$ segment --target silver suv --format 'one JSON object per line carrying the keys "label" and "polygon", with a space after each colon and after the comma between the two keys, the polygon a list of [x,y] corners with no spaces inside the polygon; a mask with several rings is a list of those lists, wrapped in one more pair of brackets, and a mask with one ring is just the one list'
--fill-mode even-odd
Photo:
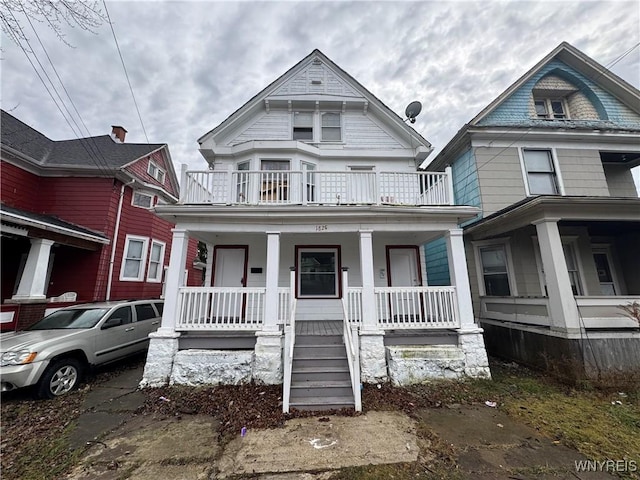
{"label": "silver suv", "polygon": [[0,335],[0,383],[2,392],[29,386],[36,385],[36,395],[41,398],[53,398],[67,393],[78,385],[88,368],[114,361],[148,349],[148,335],[159,327],[164,303],[160,300],[139,300],[76,305],[57,310],[23,331],[4,333]]}

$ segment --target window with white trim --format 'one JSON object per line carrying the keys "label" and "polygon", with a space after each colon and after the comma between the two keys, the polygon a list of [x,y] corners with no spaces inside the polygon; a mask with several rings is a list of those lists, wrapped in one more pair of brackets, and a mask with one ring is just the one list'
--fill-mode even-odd
{"label": "window with white trim", "polygon": [[164,254],[165,250],[165,243],[156,240],[152,240],[151,245],[147,277],[147,281],[158,283],[162,280]]}
{"label": "window with white trim", "polygon": [[529,195],[556,195],[561,193],[559,187],[558,179],[556,173],[552,154],[551,150],[545,149],[523,149],[522,154]]}
{"label": "window with white trim", "polygon": [[339,142],[342,140],[341,129],[341,114],[333,112],[326,112],[321,114],[321,140],[324,142]]}
{"label": "window with white trim", "polygon": [[335,298],[339,297],[339,253],[337,248],[298,248],[298,298]]}
{"label": "window with white trim", "polygon": [[[582,269],[580,260],[578,256],[577,242],[577,237],[573,236],[561,237],[563,252],[571,286],[574,296],[580,296],[585,294],[584,291],[582,277]],[[536,263],[538,268],[538,274],[540,279],[540,283],[543,295],[548,296],[548,292],[546,278],[539,245],[538,236],[533,236]]]}
{"label": "window with white trim", "polygon": [[480,295],[485,296],[517,296],[513,266],[511,260],[511,254],[508,241],[507,239],[497,239],[487,241],[473,242],[475,254],[476,264]]}
{"label": "window with white trim", "polygon": [[148,164],[148,171],[147,169],[148,174],[158,181],[159,183],[164,184],[165,176],[165,171],[158,166],[157,164],[150,160]]}
{"label": "window with white trim", "polygon": [[126,238],[123,258],[120,276],[120,280],[125,281],[142,281],[144,277],[144,265],[145,267],[149,238],[127,235]]}
{"label": "window with white trim", "polygon": [[541,119],[568,119],[568,110],[565,99],[559,98],[536,98],[534,101],[536,116]]}
{"label": "window with white trim", "polygon": [[142,193],[134,190],[132,200],[132,205],[137,207],[149,209],[153,206],[153,196],[148,194]]}
{"label": "window with white trim", "polygon": [[293,132],[292,136],[293,140],[310,141],[314,141],[313,130],[314,116],[313,112],[294,112],[293,117]]}

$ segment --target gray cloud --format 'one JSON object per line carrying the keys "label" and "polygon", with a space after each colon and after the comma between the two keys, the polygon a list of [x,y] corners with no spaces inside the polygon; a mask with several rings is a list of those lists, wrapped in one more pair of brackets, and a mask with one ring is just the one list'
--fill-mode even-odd
{"label": "gray cloud", "polygon": [[[227,1],[157,2],[108,2],[108,6],[150,142],[168,142],[175,164],[186,163],[193,169],[207,166],[197,151],[196,139],[210,130],[311,51],[319,48],[401,116],[408,101],[419,99],[425,106],[414,127],[439,150],[473,116],[562,41],[566,40],[605,66],[640,41],[640,12],[635,1],[599,2],[492,2],[417,1],[413,2],[235,2]],[[92,135],[109,133],[111,124],[120,124],[129,130],[127,141],[146,142],[108,25],[104,25],[95,35],[76,29],[65,32],[73,50],[61,43],[41,24],[38,31],[56,67]],[[2,69],[2,106],[19,118],[55,140],[75,137],[21,52],[3,36]],[[611,68],[632,85],[640,86],[640,54],[637,49]],[[47,59],[37,50],[43,64]]]}

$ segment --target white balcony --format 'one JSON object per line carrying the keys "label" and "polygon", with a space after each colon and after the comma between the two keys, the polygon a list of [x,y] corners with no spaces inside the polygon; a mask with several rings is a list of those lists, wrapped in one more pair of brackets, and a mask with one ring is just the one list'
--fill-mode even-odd
{"label": "white balcony", "polygon": [[261,205],[395,205],[426,206],[453,205],[453,200],[450,171],[442,172],[385,172],[363,171],[325,171],[308,170],[304,171],[185,171],[183,176],[181,204]]}

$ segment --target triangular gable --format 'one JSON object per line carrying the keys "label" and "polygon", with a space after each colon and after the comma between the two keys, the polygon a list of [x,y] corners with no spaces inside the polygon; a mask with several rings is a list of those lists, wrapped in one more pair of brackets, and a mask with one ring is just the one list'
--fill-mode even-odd
{"label": "triangular gable", "polygon": [[532,90],[538,81],[547,75],[556,75],[572,83],[590,99],[600,114],[600,120],[623,126],[637,125],[640,121],[640,92],[635,88],[566,42],[563,42],[527,72],[471,120],[469,125],[485,126],[530,123],[529,99]]}
{"label": "triangular gable", "polygon": [[[214,136],[222,135],[225,130],[230,129],[247,115],[251,115],[260,104],[271,99],[284,98],[293,96],[316,95],[325,95],[329,98],[334,97],[338,99],[344,98],[363,99],[365,109],[370,111],[374,109],[398,130],[409,133],[412,138],[429,149],[432,145],[419,134],[400,117],[369,91],[320,51],[316,48],[308,55],[247,102],[216,127],[198,139],[198,143],[202,144]],[[311,83],[315,79],[320,80],[320,83]]]}
{"label": "triangular gable", "polygon": [[[134,176],[149,186],[162,189],[173,197],[179,198],[179,186],[175,170],[169,154],[168,147],[165,145],[148,155],[143,156],[124,166],[121,169]],[[147,171],[149,159],[152,160],[155,164],[166,172],[166,177],[165,184],[161,186],[158,181],[150,176]]]}

